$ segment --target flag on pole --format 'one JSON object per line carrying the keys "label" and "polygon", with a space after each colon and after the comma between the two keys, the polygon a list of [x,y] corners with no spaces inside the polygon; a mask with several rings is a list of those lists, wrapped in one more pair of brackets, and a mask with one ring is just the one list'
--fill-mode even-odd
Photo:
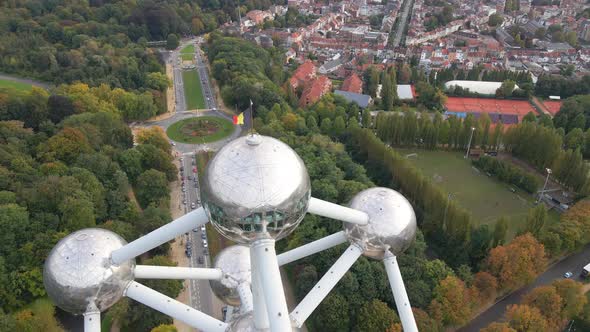
{"label": "flag on pole", "polygon": [[244,123],[244,116],[243,112],[236,116],[235,114],[233,117],[233,124],[236,125],[243,125]]}

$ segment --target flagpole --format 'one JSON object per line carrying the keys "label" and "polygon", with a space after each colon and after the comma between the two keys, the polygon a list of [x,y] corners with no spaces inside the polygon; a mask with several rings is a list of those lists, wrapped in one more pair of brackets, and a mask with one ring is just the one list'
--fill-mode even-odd
{"label": "flagpole", "polygon": [[254,134],[253,116],[253,103],[251,99],[250,100],[250,126],[251,124],[250,131],[250,135],[253,136]]}

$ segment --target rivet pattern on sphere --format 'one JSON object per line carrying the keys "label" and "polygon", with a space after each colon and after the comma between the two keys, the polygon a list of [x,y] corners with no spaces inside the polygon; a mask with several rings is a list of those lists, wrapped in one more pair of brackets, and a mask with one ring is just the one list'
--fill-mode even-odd
{"label": "rivet pattern on sphere", "polygon": [[242,245],[234,245],[226,248],[219,252],[215,258],[214,267],[222,270],[223,276],[221,280],[210,280],[210,285],[214,294],[226,304],[236,307],[240,305],[240,298],[237,289],[238,285],[243,282],[251,283],[250,249]]}
{"label": "rivet pattern on sphere", "polygon": [[219,232],[227,238],[237,243],[246,244],[252,243],[259,235],[264,234],[278,240],[287,236],[297,227],[306,213],[310,197],[310,180],[305,166],[302,160],[288,145],[274,138],[256,135],[250,135],[235,140],[224,146],[208,164],[202,184],[202,202],[210,221]]}
{"label": "rivet pattern on sphere", "polygon": [[133,278],[133,271],[135,267],[135,260],[130,260],[118,266],[111,265],[110,256],[111,252],[125,245],[126,241],[118,235],[110,231],[96,228],[78,230],[60,240],[50,253],[45,263],[43,277],[46,291],[55,304],[64,310],[74,314],[83,314],[92,303],[101,311],[106,310],[121,298],[126,287]]}
{"label": "rivet pattern on sphere", "polygon": [[[237,317],[230,323],[229,331],[234,332],[269,332],[271,329],[256,329],[252,312],[248,312]],[[298,332],[301,330],[295,326],[292,326],[291,332]]]}
{"label": "rivet pattern on sphere", "polygon": [[367,225],[363,225],[344,223],[344,228],[348,237],[351,242],[360,244],[365,250],[363,255],[377,259],[382,259],[384,250],[389,249],[392,253],[396,255],[406,250],[414,240],[417,227],[415,214],[411,205],[405,197],[396,191],[388,188],[377,187],[365,190],[354,196],[350,203],[350,207],[364,212],[369,215],[369,221]]}

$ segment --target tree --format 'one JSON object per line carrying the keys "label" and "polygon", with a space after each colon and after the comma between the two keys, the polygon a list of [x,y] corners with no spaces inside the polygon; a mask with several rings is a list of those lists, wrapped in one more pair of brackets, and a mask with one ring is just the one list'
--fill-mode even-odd
{"label": "tree", "polygon": [[496,27],[502,24],[503,22],[503,17],[502,15],[498,13],[493,13],[495,14],[490,15],[488,21],[488,25],[492,27]]}
{"label": "tree", "polygon": [[510,327],[508,323],[500,323],[494,322],[489,325],[485,328],[480,330],[480,332],[516,332],[518,331]]}
{"label": "tree", "polygon": [[569,279],[562,279],[560,280],[556,280],[551,284],[556,290],[557,294],[561,297],[563,306],[561,310],[562,316],[565,319],[570,319],[578,315],[583,312],[585,305],[589,302],[583,291],[583,285],[579,282]]}
{"label": "tree", "polygon": [[528,112],[523,118],[522,122],[536,122],[536,117],[534,113],[532,112]]}
{"label": "tree", "polygon": [[503,81],[500,87],[501,88],[498,88],[496,92],[496,96],[501,98],[504,97],[511,97],[516,85],[516,82],[512,80],[506,80],[504,81]]}
{"label": "tree", "polygon": [[149,88],[160,91],[163,91],[170,86],[170,82],[168,78],[165,74],[157,72],[152,72],[147,75],[146,85]]}
{"label": "tree", "polygon": [[160,149],[168,154],[172,153],[171,152],[171,146],[169,142],[166,138],[166,135],[161,127],[153,126],[153,127],[141,129],[137,132],[136,138],[138,143],[143,144],[150,144]]}
{"label": "tree", "polygon": [[526,218],[525,227],[523,233],[529,232],[536,237],[538,237],[548,218],[547,211],[544,204],[540,204],[530,210]]}
{"label": "tree", "polygon": [[167,38],[166,44],[166,48],[169,50],[171,50],[175,49],[179,46],[179,42],[178,38],[176,34],[169,34]]}
{"label": "tree", "polygon": [[525,305],[510,305],[505,315],[508,322],[511,327],[520,332],[527,332],[546,331],[548,326],[546,319],[542,315],[539,310],[539,309]]}
{"label": "tree", "polygon": [[176,332],[178,331],[176,327],[173,325],[168,325],[162,324],[152,329],[150,332]]}
{"label": "tree", "polygon": [[79,129],[66,127],[56,135],[48,139],[44,144],[40,146],[40,153],[44,161],[60,160],[68,164],[73,163],[80,154],[92,152],[92,150],[86,137]]}
{"label": "tree", "polygon": [[166,205],[169,203],[170,196],[168,184],[165,174],[154,169],[150,169],[140,174],[137,180],[136,189],[136,195],[138,200],[142,207],[147,207],[150,203],[155,203],[158,205],[162,203]]}
{"label": "tree", "polygon": [[508,226],[508,220],[504,217],[499,218],[495,223],[493,237],[491,247],[493,248],[504,243],[506,237]]}
{"label": "tree", "polygon": [[344,120],[341,116],[337,116],[334,121],[333,132],[336,137],[337,137],[341,136],[344,132],[346,128],[346,126]]}
{"label": "tree", "polygon": [[392,327],[395,323],[399,322],[399,320],[396,313],[383,302],[377,299],[365,303],[360,309],[356,318],[358,331],[385,331]]}
{"label": "tree", "polygon": [[507,245],[503,246],[499,246],[491,250],[484,265],[487,270],[499,280],[499,289],[512,290],[530,282],[536,277],[536,275],[544,270],[546,263],[545,252],[543,246],[531,234],[527,234],[516,237]]}
{"label": "tree", "polygon": [[332,126],[332,121],[328,118],[326,118],[321,121],[321,125],[320,128],[322,133],[327,135],[331,134],[333,129]]}
{"label": "tree", "polygon": [[350,324],[349,305],[346,299],[341,295],[334,293],[330,293],[314,312],[311,317],[310,324],[313,328],[313,330],[324,331],[346,331],[350,330]]}
{"label": "tree", "polygon": [[484,271],[480,271],[474,275],[473,286],[479,292],[481,302],[484,303],[494,300],[497,294],[498,285],[497,283],[497,279],[489,273]]}
{"label": "tree", "polygon": [[362,111],[362,127],[365,128],[371,128],[372,121],[372,117],[370,111],[367,109],[366,109]]}
{"label": "tree", "polygon": [[537,308],[545,318],[548,324],[554,328],[558,328],[561,323],[563,318],[562,309],[564,305],[563,300],[559,295],[554,286],[542,286],[536,288],[524,297],[522,304]]}
{"label": "tree", "polygon": [[449,276],[441,281],[439,285],[434,290],[434,301],[439,303],[442,314],[442,318],[445,325],[460,325],[465,323],[470,318],[471,312],[471,300],[463,282],[454,276]]}

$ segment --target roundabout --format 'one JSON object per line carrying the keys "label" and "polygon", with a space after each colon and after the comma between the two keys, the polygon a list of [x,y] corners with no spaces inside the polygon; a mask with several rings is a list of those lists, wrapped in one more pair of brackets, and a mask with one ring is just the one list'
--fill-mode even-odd
{"label": "roundabout", "polygon": [[166,133],[171,140],[178,142],[192,144],[200,144],[218,141],[228,137],[234,132],[234,125],[228,120],[223,118],[210,116],[202,116],[198,117],[192,117],[178,121],[168,126]]}

